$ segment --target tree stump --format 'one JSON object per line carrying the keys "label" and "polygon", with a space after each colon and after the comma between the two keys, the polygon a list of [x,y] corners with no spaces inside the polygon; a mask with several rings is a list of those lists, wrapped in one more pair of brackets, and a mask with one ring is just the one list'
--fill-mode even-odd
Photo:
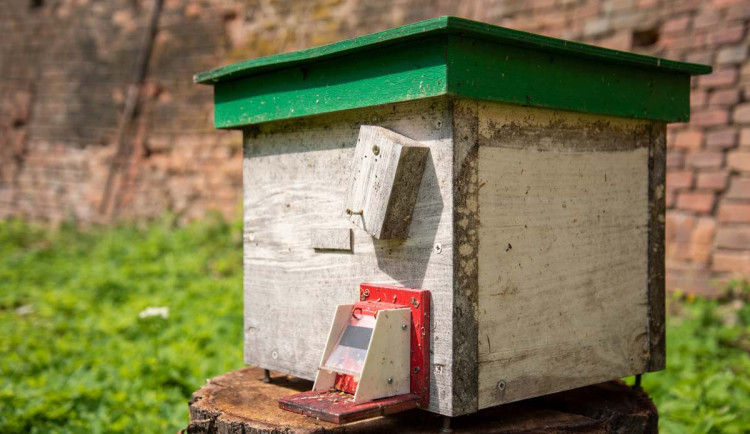
{"label": "tree stump", "polygon": [[[189,403],[190,423],[181,433],[185,434],[274,433],[322,433],[335,432],[358,433],[393,432],[414,433],[435,433],[441,431],[443,416],[420,410],[413,410],[386,417],[381,417],[344,425],[336,425],[282,410],[278,406],[277,400],[282,397],[311,389],[312,382],[272,372],[273,383],[262,383],[263,369],[248,367],[208,380],[207,384],[194,393]],[[464,433],[621,433],[636,434],[657,432],[658,413],[649,397],[641,390],[630,387],[620,381],[614,381],[486,409],[474,414],[453,418],[451,422],[451,433]]]}

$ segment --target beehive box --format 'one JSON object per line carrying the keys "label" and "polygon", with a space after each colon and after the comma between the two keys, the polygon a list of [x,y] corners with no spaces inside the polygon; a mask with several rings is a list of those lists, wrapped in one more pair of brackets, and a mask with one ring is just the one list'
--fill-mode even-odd
{"label": "beehive box", "polygon": [[[311,379],[315,377],[335,306],[357,300],[360,282],[376,282],[431,290],[430,411],[454,417],[492,406],[665,367],[664,295],[665,125],[688,120],[690,75],[709,73],[710,68],[577,44],[450,17],[443,17],[314,49],[243,62],[196,75],[196,81],[215,86],[215,125],[244,130],[244,252],[245,362]],[[390,149],[398,144],[429,149],[422,163],[410,153]],[[386,216],[397,201],[402,224]],[[393,173],[386,188],[375,173]],[[377,144],[389,146],[387,159]]]}

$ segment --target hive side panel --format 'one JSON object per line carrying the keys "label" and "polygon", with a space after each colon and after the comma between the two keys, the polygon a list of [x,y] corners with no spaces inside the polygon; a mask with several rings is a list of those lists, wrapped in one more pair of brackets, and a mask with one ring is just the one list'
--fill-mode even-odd
{"label": "hive side panel", "polygon": [[[336,305],[358,300],[360,282],[371,282],[429,289],[432,295],[430,411],[452,414],[452,231],[452,133],[448,103],[443,100],[425,100],[265,125],[245,132],[244,189],[244,253],[245,359],[247,363],[312,379],[315,375]],[[351,164],[361,124],[379,125],[418,141],[430,149],[414,210],[408,238],[404,240],[377,240],[349,221],[344,211]],[[310,239],[314,228],[351,228],[352,252],[314,251]]]}
{"label": "hive side panel", "polygon": [[479,255],[478,294],[479,408],[574,388],[645,371],[649,360],[648,238],[649,224],[649,146],[652,128],[648,122],[483,103],[479,105]]}

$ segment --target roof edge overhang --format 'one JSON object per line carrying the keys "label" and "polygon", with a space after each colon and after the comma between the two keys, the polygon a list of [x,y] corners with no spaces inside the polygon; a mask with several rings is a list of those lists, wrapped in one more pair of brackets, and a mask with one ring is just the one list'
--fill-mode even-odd
{"label": "roof edge overhang", "polygon": [[215,85],[215,124],[217,128],[238,128],[253,124],[445,95],[523,105],[671,122],[689,121],[690,75],[711,73],[711,66],[677,62],[580,44],[452,17],[443,17],[321,47],[243,62],[196,75],[196,82]]}
{"label": "roof edge overhang", "polygon": [[712,70],[711,66],[676,61],[633,53],[609,49],[521,31],[451,16],[443,16],[347,40],[308,49],[258,58],[240,62],[199,73],[194,76],[194,82],[202,84],[212,84],[303,64],[343,56],[365,50],[378,49],[405,41],[419,39],[444,34],[452,34],[488,40],[537,50],[554,52],[604,61],[693,75],[709,74]]}

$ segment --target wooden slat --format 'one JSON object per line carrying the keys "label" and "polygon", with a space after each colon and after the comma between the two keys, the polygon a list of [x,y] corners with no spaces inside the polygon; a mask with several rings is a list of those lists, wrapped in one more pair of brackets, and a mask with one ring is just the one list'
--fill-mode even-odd
{"label": "wooden slat", "polygon": [[317,250],[325,250],[348,251],[352,251],[352,241],[351,230],[348,226],[344,228],[315,228],[311,230],[311,247]]}
{"label": "wooden slat", "polygon": [[479,247],[478,170],[478,102],[470,100],[456,100],[453,106],[452,116],[454,143],[453,219],[454,223],[453,294],[454,299],[453,324],[453,351],[461,356],[454,359],[453,374],[454,402],[454,410],[460,409],[460,413],[472,413],[478,410],[478,384],[479,370],[478,347],[478,294],[479,288],[478,273]]}
{"label": "wooden slat", "polygon": [[666,125],[659,123],[653,123],[650,134],[648,206],[649,215],[648,236],[648,304],[649,326],[649,361],[647,371],[658,371],[666,368],[665,282],[665,223],[666,201],[665,179],[666,171]]}

